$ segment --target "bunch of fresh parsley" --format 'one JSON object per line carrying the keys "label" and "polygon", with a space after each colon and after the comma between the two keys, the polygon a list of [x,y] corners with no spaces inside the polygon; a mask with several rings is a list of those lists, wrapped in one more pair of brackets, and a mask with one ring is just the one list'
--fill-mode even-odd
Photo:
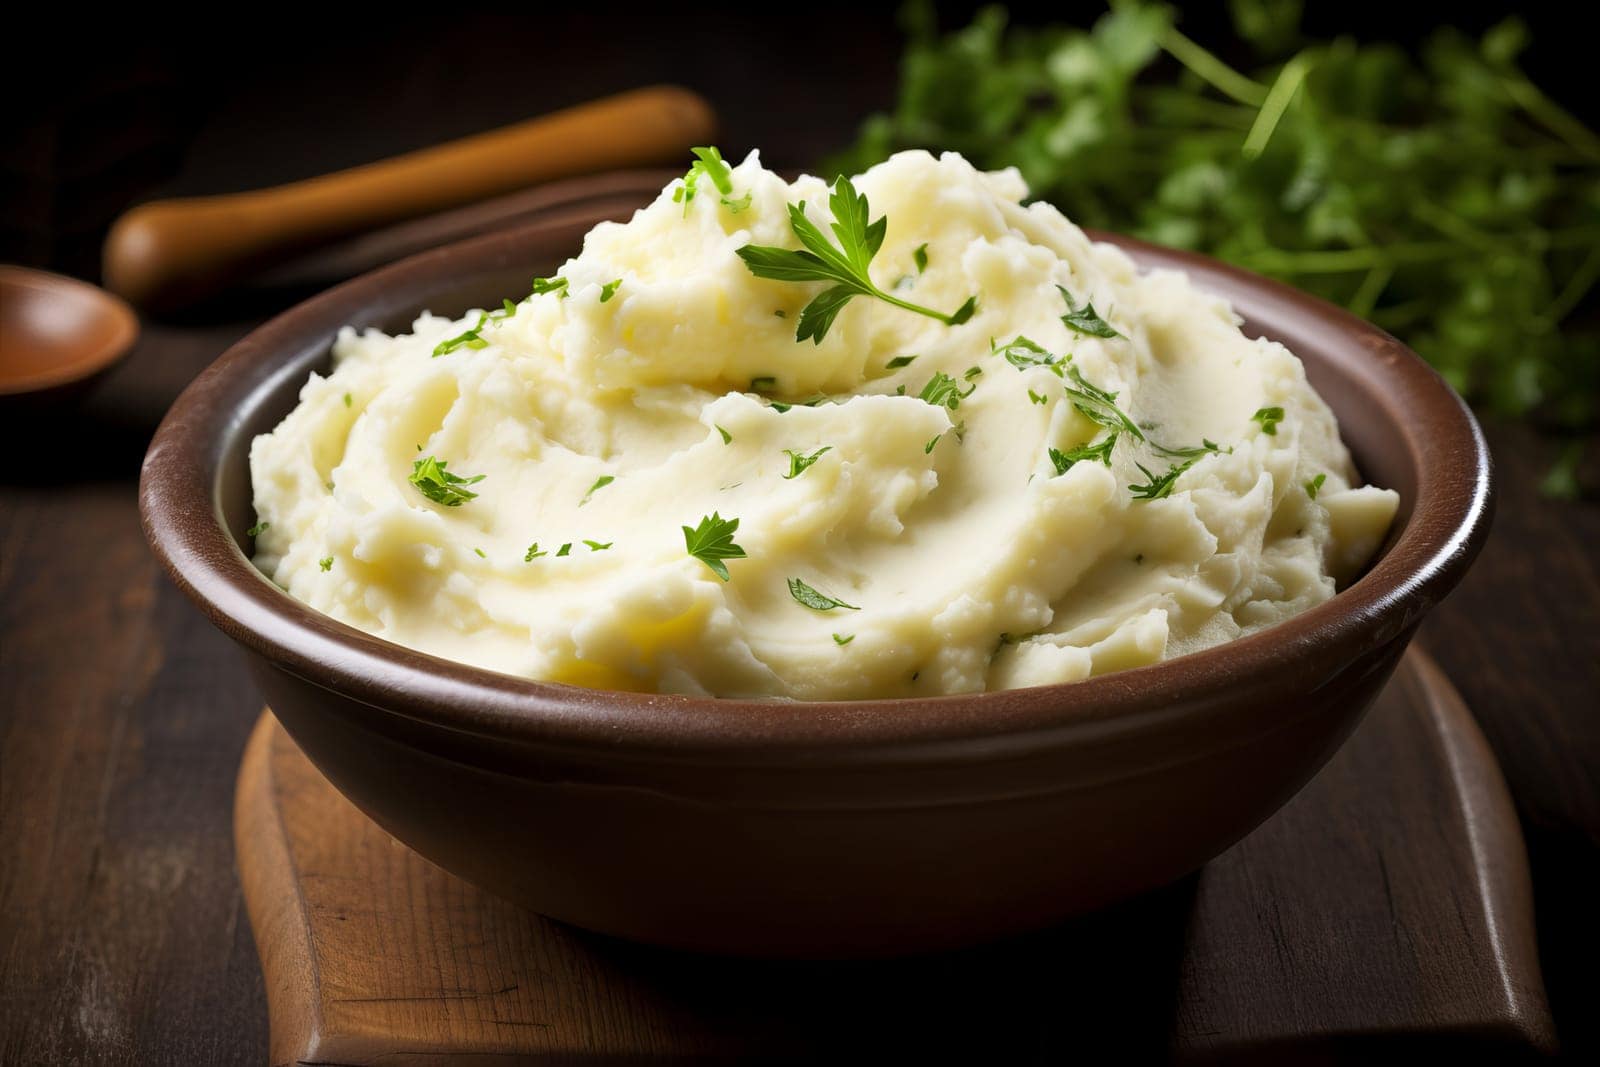
{"label": "bunch of fresh parsley", "polygon": [[[1296,0],[1232,0],[1237,41],[1216,44],[1256,58],[1239,70],[1179,31],[1174,9],[1149,3],[1117,3],[1090,27],[1008,28],[1003,8],[985,9],[968,27],[940,36],[929,3],[909,4],[904,16],[910,34],[895,110],[867,121],[854,148],[829,163],[824,173],[854,173],[903,148],[954,149],[984,168],[1018,166],[1036,196],[1056,204],[1073,220],[1215,255],[1328,298],[1405,339],[1483,410],[1571,431],[1591,429],[1600,410],[1600,342],[1591,299],[1600,276],[1600,137],[1540,91],[1515,63],[1528,38],[1522,23],[1508,19],[1476,42],[1449,28],[1438,30],[1415,57],[1392,44],[1305,40]],[[1547,484],[1571,491],[1571,473],[1557,471]]]}

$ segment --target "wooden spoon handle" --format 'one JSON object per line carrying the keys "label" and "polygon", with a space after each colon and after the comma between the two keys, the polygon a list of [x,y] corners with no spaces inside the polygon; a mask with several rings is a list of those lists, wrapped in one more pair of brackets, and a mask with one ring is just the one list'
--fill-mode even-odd
{"label": "wooden spoon handle", "polygon": [[168,311],[213,293],[247,273],[329,240],[563,176],[664,162],[685,156],[689,147],[710,142],[715,132],[715,117],[707,101],[691,91],[670,85],[628,92],[457,141],[300,182],[238,194],[153,201],[131,209],[113,224],[104,247],[104,282],[109,289],[141,307]]}

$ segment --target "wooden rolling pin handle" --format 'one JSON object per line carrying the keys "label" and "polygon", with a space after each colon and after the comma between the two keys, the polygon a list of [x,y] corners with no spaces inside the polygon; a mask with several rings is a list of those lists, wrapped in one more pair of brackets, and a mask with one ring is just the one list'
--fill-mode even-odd
{"label": "wooden rolling pin handle", "polygon": [[237,194],[153,201],[133,208],[118,219],[107,236],[103,261],[105,286],[135,304],[149,309],[171,310],[215,292],[249,272],[330,240],[558,178],[610,169],[657,164],[686,158],[689,147],[710,143],[715,133],[715,115],[706,100],[682,87],[658,86],[628,92],[464,139],[336,173],[281,186]]}

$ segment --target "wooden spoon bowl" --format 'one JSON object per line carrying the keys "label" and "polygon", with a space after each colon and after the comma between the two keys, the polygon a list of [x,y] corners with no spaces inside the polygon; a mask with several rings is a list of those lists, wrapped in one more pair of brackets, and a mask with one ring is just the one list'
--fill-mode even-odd
{"label": "wooden spoon bowl", "polygon": [[47,394],[63,393],[83,385],[115,364],[131,349],[139,334],[138,317],[124,301],[90,284],[53,273],[18,266],[0,265],[0,397],[44,398]]}

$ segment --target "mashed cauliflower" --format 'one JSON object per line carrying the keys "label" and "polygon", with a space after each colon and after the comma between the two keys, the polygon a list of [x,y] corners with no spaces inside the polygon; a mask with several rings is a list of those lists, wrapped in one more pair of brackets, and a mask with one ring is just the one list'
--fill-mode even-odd
{"label": "mashed cauliflower", "polygon": [[[1016,171],[979,172],[958,155],[903,152],[853,182],[888,225],[869,267],[875,286],[942,319],[862,294],[847,301],[818,342],[795,338],[802,313],[826,284],[758,277],[737,252],[746,245],[799,249],[790,203],[832,238],[828,185],[814,176],[787,183],[751,156],[714,184],[703,171],[691,198],[677,180],[628,223],[596,225],[578,255],[522,302],[453,320],[423,313],[407,336],[342,331],[330,375],[312,375],[295,411],[251,448],[259,567],[293,596],[337,619],[408,647],[511,674],[596,688],[818,700],[969,692],[1063,682],[1179,656],[1264,628],[1326,600],[1367,563],[1395,514],[1395,492],[1359,486],[1333,417],[1284,346],[1244,338],[1229,307],[1172,271],[1140,275],[1119,249],[1091,241],[1049,204],[1030,204]],[[972,295],[977,309],[959,325],[943,322]]]}

